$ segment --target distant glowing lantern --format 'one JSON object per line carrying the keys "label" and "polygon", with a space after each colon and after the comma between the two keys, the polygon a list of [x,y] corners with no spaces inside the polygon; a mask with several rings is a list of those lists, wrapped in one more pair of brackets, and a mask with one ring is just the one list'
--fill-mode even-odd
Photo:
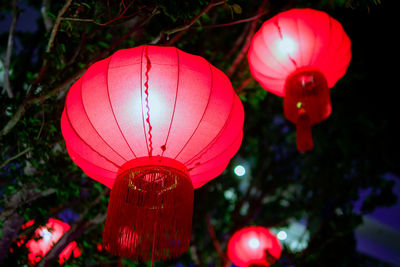
{"label": "distant glowing lantern", "polygon": [[269,266],[275,262],[281,255],[282,248],[278,240],[268,229],[263,227],[254,226],[241,229],[232,236],[228,243],[228,258],[236,265],[240,267],[247,267],[253,265]]}
{"label": "distant glowing lantern", "polygon": [[284,97],[284,113],[287,119],[296,124],[297,132],[297,146],[299,151],[304,152],[313,148],[311,126],[326,119],[331,113],[331,106],[329,90],[345,73],[351,58],[351,42],[339,22],[324,12],[311,9],[293,9],[281,13],[266,21],[252,39],[248,54],[248,60],[251,72],[255,79],[267,90],[279,96]]}
{"label": "distant glowing lantern", "polygon": [[[35,230],[34,236],[35,238],[30,240],[26,243],[26,247],[29,249],[28,260],[29,264],[33,265],[39,262],[50,250],[59,240],[70,228],[68,224],[56,219],[50,218],[45,226],[40,227]],[[77,243],[74,241],[67,245],[59,255],[59,265],[63,264],[72,254],[74,258],[81,256],[81,252],[77,246]],[[22,229],[29,227],[34,224],[34,220],[32,220],[23,225]],[[16,243],[19,247],[24,241],[24,237]]]}
{"label": "distant glowing lantern", "polygon": [[186,251],[190,243],[193,203],[193,189],[198,188],[219,175],[225,168],[241,144],[244,115],[243,107],[228,78],[203,58],[186,53],[172,47],[142,46],[118,51],[110,57],[96,63],[73,85],[68,93],[61,121],[61,128],[70,157],[88,176],[112,188],[103,237],[103,247],[114,254],[138,260],[160,260],[175,257]]}

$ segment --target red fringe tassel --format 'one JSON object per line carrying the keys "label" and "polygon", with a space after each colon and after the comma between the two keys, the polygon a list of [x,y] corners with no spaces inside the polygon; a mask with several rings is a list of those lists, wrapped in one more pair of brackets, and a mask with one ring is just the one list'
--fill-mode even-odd
{"label": "red fringe tassel", "polygon": [[103,243],[106,249],[115,255],[131,258],[140,261],[156,261],[174,258],[185,252],[189,247],[191,235],[194,190],[190,179],[186,174],[174,169],[163,166],[147,166],[139,169],[131,169],[120,174],[115,181],[111,192],[103,238]]}
{"label": "red fringe tassel", "polygon": [[307,113],[303,113],[299,114],[296,125],[297,145],[297,149],[301,152],[305,152],[310,150],[314,147],[311,128],[310,119]]}
{"label": "red fringe tassel", "polygon": [[297,141],[297,147],[300,152],[305,152],[313,148],[313,142],[311,126],[324,120],[331,114],[331,106],[329,89],[325,78],[323,74],[317,70],[306,68],[301,68],[288,77],[285,84],[284,111],[285,117],[296,125]]}

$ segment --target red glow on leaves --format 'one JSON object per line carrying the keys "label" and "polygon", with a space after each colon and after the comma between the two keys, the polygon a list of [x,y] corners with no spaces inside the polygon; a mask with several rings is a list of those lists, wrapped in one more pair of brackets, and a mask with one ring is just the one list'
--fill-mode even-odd
{"label": "red glow on leaves", "polygon": [[[39,262],[50,250],[53,245],[59,241],[63,234],[69,230],[70,226],[62,221],[56,219],[50,218],[47,224],[36,229],[34,234],[34,238],[30,240],[26,243],[26,247],[29,249],[28,260],[29,264],[33,265]],[[69,243],[59,255],[59,261],[60,265],[64,263],[72,254],[75,258],[80,256],[82,251],[77,247],[77,243],[74,241]],[[34,220],[32,220],[27,223],[23,225],[22,229],[26,229],[34,224]],[[23,244],[26,237],[21,237],[21,240],[17,242],[18,247]]]}

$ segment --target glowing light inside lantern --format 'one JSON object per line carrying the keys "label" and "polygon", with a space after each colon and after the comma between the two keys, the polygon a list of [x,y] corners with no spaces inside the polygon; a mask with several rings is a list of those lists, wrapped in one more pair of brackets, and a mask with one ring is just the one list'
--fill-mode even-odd
{"label": "glowing light inside lantern", "polygon": [[152,95],[147,98],[146,94],[142,93],[142,98],[139,97],[134,99],[133,102],[134,103],[132,106],[133,110],[128,110],[126,114],[133,114],[133,116],[138,116],[141,121],[142,111],[146,117],[147,110],[146,99],[148,100],[148,104],[150,108],[149,110],[150,120],[153,121],[162,122],[165,120],[166,114],[165,110],[167,109],[165,100],[162,96],[156,89],[158,88],[152,88]]}
{"label": "glowing light inside lantern", "polygon": [[259,248],[260,244],[260,243],[259,239],[255,238],[251,238],[248,242],[249,247],[253,249],[255,249]]}
{"label": "glowing light inside lantern", "polygon": [[286,240],[287,238],[287,233],[284,231],[280,231],[279,233],[278,231],[277,238],[280,240]]}
{"label": "glowing light inside lantern", "polygon": [[43,229],[42,232],[41,237],[42,235],[43,240],[47,242],[51,240],[52,235],[47,229]]}
{"label": "glowing light inside lantern", "polygon": [[[70,226],[62,221],[50,217],[46,226],[42,226],[35,230],[35,235],[39,238],[37,239],[35,238],[27,241],[26,246],[29,249],[28,260],[29,265],[34,265],[40,261],[51,249],[59,240],[63,235],[66,232],[70,229]],[[81,256],[81,252],[75,241],[71,241],[59,254],[59,264],[62,265],[72,254],[74,258]],[[35,224],[33,219],[22,226],[22,230]],[[25,237],[21,237],[21,240],[17,242],[17,246],[21,246],[24,242]]]}
{"label": "glowing light inside lantern", "polygon": [[286,55],[293,55],[297,48],[296,42],[292,39],[289,37],[284,37],[278,41],[278,48],[281,54]]}
{"label": "glowing light inside lantern", "polygon": [[246,172],[245,168],[241,165],[237,165],[234,169],[234,172],[237,176],[241,177],[239,176],[244,176]]}

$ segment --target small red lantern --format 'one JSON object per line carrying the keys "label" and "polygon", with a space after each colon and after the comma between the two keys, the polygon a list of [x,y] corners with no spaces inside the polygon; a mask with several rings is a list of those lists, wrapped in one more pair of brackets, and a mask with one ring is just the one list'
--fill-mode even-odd
{"label": "small red lantern", "polygon": [[103,237],[104,248],[115,254],[138,260],[158,260],[176,257],[187,250],[190,242],[193,204],[193,189],[203,185],[220,174],[241,145],[244,116],[243,107],[226,75],[207,62],[204,58],[185,53],[173,47],[142,46],[118,51],[110,57],[96,63],[73,85],[68,93],[61,121],[61,127],[69,155],[76,164],[90,177],[112,188]]}
{"label": "small red lantern", "polygon": [[[50,218],[45,226],[40,227],[36,229],[34,235],[36,238],[30,240],[26,243],[26,247],[29,249],[28,260],[30,265],[34,265],[40,261],[50,250],[53,246],[70,228],[68,224],[56,219]],[[62,265],[72,254],[74,258],[81,256],[81,252],[77,245],[76,241],[72,241],[74,242],[69,243],[59,255],[59,264]],[[34,224],[34,220],[32,220],[23,225],[23,229],[30,226]],[[19,247],[24,241],[22,238],[18,243]]]}
{"label": "small red lantern", "polygon": [[236,265],[240,267],[247,267],[253,265],[269,266],[275,262],[280,257],[282,250],[281,244],[278,240],[267,228],[256,226],[242,228],[232,236],[228,243],[227,254],[228,252],[228,258]]}
{"label": "small red lantern", "polygon": [[284,113],[287,119],[296,124],[297,132],[297,146],[299,151],[304,152],[313,148],[311,129],[312,125],[326,119],[331,113],[331,106],[329,90],[345,73],[351,58],[351,42],[339,22],[324,12],[311,9],[294,9],[281,13],[266,21],[252,39],[248,54],[248,60],[251,72],[255,79],[267,90],[279,96],[284,97]]}

